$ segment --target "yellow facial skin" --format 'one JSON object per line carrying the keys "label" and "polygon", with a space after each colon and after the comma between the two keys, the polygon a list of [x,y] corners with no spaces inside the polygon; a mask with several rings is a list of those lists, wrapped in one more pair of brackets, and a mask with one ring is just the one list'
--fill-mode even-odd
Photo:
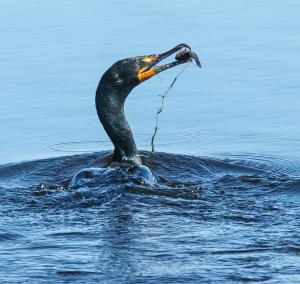
{"label": "yellow facial skin", "polygon": [[158,73],[155,69],[146,71],[147,72],[143,72],[144,69],[145,71],[146,67],[145,67],[141,69],[140,69],[137,75],[138,78],[140,82],[142,82],[150,78],[156,74]]}
{"label": "yellow facial skin", "polygon": [[145,61],[143,62],[150,63],[154,61],[159,57],[157,56],[148,56],[150,57],[146,57],[142,60]]}
{"label": "yellow facial skin", "polygon": [[[159,72],[156,71],[158,70],[152,69],[151,69],[147,71],[144,71],[148,68],[147,67],[143,67],[138,71],[137,76],[140,82],[142,82],[150,78]],[[158,56],[149,56],[144,58],[143,61],[147,63],[151,63],[156,60],[157,60]]]}

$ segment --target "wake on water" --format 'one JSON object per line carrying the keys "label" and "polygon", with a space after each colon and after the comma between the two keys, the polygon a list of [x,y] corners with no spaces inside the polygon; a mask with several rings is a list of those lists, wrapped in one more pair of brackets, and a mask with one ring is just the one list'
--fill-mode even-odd
{"label": "wake on water", "polygon": [[[94,283],[101,281],[121,281],[126,276],[129,282],[152,282],[168,283],[172,281],[194,283],[195,279],[211,280],[215,283],[253,281],[281,281],[283,275],[289,275],[289,284],[298,279],[298,255],[300,251],[299,234],[299,199],[300,181],[294,169],[270,159],[263,157],[242,157],[223,160],[172,154],[142,152],[144,166],[107,165],[106,158],[111,152],[100,152],[3,165],[0,168],[1,224],[0,229],[0,242],[6,245],[1,249],[3,269],[13,262],[16,273],[12,275],[9,282],[46,281],[51,274],[56,284],[63,280]],[[17,258],[21,252],[22,259]]]}

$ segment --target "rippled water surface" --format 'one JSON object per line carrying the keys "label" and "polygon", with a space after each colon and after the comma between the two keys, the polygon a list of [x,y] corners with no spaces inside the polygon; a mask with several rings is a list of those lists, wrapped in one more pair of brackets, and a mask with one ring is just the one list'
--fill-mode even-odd
{"label": "rippled water surface", "polygon": [[[1,145],[0,155],[0,283],[293,283],[299,283],[300,243],[300,138],[299,93],[300,57],[299,20],[300,4],[296,1],[218,1],[108,1],[23,1],[13,0],[0,3],[0,59],[0,116]],[[182,42],[188,42],[199,55],[203,66],[201,70],[192,65],[182,74],[167,97],[156,142],[157,151],[153,156],[149,151],[160,95],[166,90],[181,68],[170,70],[138,86],[127,99],[126,112],[145,165],[141,167],[118,165],[107,166],[107,157],[111,152],[112,146],[98,121],[94,105],[95,90],[101,75],[115,61],[126,57],[163,52]]]}

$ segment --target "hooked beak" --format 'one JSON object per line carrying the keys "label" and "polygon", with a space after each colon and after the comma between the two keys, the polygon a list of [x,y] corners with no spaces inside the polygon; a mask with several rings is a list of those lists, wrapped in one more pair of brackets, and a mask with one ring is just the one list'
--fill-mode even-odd
{"label": "hooked beak", "polygon": [[174,62],[159,66],[156,66],[157,64],[171,55],[175,53],[184,50],[182,49],[189,50],[191,53],[191,49],[189,45],[182,43],[184,44],[180,44],[168,51],[159,55],[153,55],[145,58],[144,60],[145,62],[149,62],[149,65],[140,69],[137,74],[138,79],[141,83],[142,82],[163,71],[171,68],[181,64],[189,62],[192,59],[187,57],[180,58]]}

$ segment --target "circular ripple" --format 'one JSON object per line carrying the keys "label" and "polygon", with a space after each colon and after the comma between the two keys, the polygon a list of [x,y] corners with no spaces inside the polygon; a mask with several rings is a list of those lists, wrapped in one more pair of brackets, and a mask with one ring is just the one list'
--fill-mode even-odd
{"label": "circular ripple", "polygon": [[56,152],[77,153],[84,153],[93,152],[112,149],[112,145],[110,141],[106,140],[102,141],[72,141],[61,143],[50,145],[46,147],[46,149],[52,151]]}

